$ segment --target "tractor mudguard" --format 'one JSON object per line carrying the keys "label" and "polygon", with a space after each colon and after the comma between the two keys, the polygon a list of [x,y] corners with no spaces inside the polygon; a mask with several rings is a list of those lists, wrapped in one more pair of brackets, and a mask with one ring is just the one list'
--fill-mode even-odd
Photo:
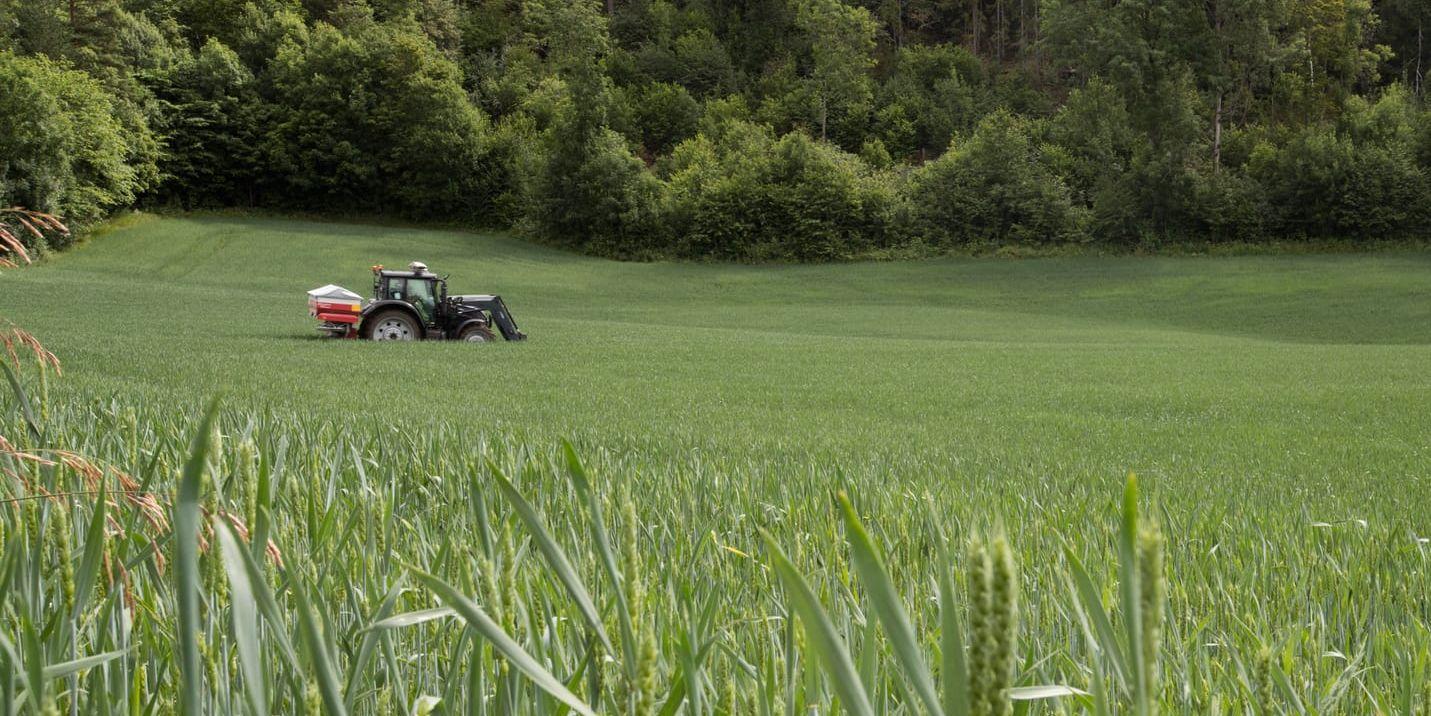
{"label": "tractor mudguard", "polygon": [[367,330],[367,323],[370,318],[383,310],[395,308],[402,310],[409,314],[417,324],[425,333],[426,323],[415,308],[410,303],[400,300],[391,299],[389,300],[375,301],[363,308],[359,325],[359,336],[366,336]]}

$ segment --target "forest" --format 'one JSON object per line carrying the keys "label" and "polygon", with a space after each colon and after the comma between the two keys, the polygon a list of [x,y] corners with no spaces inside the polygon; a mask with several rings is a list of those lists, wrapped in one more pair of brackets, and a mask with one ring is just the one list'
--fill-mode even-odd
{"label": "forest", "polygon": [[[82,228],[124,208],[177,209],[242,208],[336,216],[375,216],[513,229],[542,242],[609,257],[776,261],[825,261],[1013,246],[1089,245],[1142,250],[1177,243],[1419,240],[1431,233],[1431,110],[1425,102],[1431,3],[1424,0],[440,0],[0,0],[0,203],[55,213]],[[61,249],[67,237],[31,238],[36,251]]]}

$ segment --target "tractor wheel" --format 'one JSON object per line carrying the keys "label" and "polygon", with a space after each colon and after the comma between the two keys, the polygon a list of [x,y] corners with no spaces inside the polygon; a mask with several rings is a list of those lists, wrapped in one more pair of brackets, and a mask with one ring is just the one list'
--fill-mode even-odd
{"label": "tractor wheel", "polygon": [[489,328],[482,326],[473,326],[463,330],[457,338],[462,341],[480,343],[486,343],[495,341],[495,337]]}
{"label": "tractor wheel", "polygon": [[406,313],[400,310],[388,310],[379,313],[371,318],[367,323],[364,337],[376,341],[410,341],[417,340],[421,337],[420,328],[414,319]]}

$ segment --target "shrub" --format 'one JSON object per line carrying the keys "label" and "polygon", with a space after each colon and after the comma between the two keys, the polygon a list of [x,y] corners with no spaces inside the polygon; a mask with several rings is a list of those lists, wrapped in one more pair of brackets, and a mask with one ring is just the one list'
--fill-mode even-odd
{"label": "shrub", "polygon": [[905,215],[909,231],[926,242],[939,245],[964,244],[990,241],[1004,243],[1043,243],[1083,239],[1081,212],[1073,207],[1066,184],[1041,161],[1041,151],[1032,140],[1027,122],[1000,111],[982,121],[967,142],[957,142],[943,157],[922,167],[911,177],[906,199]]}
{"label": "shrub", "polygon": [[641,92],[633,110],[642,145],[647,152],[654,156],[667,154],[679,143],[696,133],[701,114],[701,107],[683,86],[666,83],[651,83]]}
{"label": "shrub", "polygon": [[528,224],[539,237],[591,253],[624,258],[649,258],[663,249],[663,237],[658,230],[657,218],[660,184],[639,159],[631,153],[622,137],[610,129],[600,128],[584,131],[568,118],[558,126],[549,138],[544,162],[535,178],[528,206]]}
{"label": "shrub", "polygon": [[1404,93],[1391,91],[1374,105],[1353,97],[1338,125],[1314,125],[1301,130],[1280,147],[1261,145],[1249,161],[1249,172],[1267,187],[1269,200],[1276,209],[1274,219],[1282,231],[1296,235],[1343,238],[1384,238],[1426,233],[1428,226],[1427,198],[1431,188],[1426,171],[1416,161],[1416,115]]}
{"label": "shrub", "polygon": [[886,243],[894,197],[888,181],[874,173],[855,156],[796,132],[776,139],[766,127],[736,121],[716,141],[703,134],[681,145],[664,168],[669,177],[667,206],[677,251],[685,256],[748,261],[794,260],[821,261],[848,259]]}

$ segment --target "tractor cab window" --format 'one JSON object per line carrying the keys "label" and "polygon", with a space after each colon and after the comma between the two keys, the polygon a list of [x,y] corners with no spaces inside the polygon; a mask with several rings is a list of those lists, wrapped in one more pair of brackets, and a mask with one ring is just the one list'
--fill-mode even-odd
{"label": "tractor cab window", "polygon": [[392,300],[407,300],[407,293],[405,289],[405,278],[387,278],[386,291],[386,298]]}
{"label": "tractor cab window", "polygon": [[430,280],[410,279],[407,282],[407,295],[402,298],[415,306],[425,322],[432,323],[434,319],[434,315],[436,304],[436,297],[434,289],[434,282]]}

